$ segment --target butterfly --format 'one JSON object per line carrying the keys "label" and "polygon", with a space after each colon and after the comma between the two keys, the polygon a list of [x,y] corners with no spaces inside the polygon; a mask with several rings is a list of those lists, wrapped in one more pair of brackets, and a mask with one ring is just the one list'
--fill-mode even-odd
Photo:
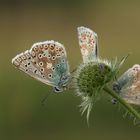
{"label": "butterfly", "polygon": [[98,58],[98,37],[96,33],[90,29],[86,27],[80,26],[82,27],[78,27],[78,29],[77,27],[78,33],[79,44],[81,52],[83,58],[83,62],[85,63],[91,61],[93,61]]}
{"label": "butterfly", "polygon": [[120,77],[117,81],[113,83],[113,90],[123,98],[126,102],[131,104],[140,105],[140,65],[136,64],[134,66],[130,68],[121,76]]}
{"label": "butterfly", "polygon": [[70,80],[71,74],[70,76],[69,68],[69,64],[68,64],[66,51],[64,47],[61,43],[51,40],[49,41],[40,42],[33,44],[33,45],[30,50],[26,50],[25,52],[19,54],[15,57],[12,60],[12,64],[17,68],[33,78],[38,80],[47,85],[49,85],[53,87],[55,92],[62,92],[67,86]]}

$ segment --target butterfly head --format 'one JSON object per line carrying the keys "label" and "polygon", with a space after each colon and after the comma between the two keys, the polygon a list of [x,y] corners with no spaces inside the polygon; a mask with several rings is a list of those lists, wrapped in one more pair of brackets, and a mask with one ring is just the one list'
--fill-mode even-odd
{"label": "butterfly head", "polygon": [[58,86],[56,86],[55,85],[54,90],[56,93],[65,91],[68,87],[68,85],[70,82],[71,77],[69,73],[68,75],[62,76],[59,83],[58,82]]}

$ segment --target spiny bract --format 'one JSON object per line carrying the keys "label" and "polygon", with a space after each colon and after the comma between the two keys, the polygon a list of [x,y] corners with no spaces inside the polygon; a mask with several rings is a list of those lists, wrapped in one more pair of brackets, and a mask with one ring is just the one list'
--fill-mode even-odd
{"label": "spiny bract", "polygon": [[97,59],[94,61],[90,61],[86,63],[84,63],[80,65],[75,73],[74,77],[74,81],[76,90],[76,94],[82,98],[82,102],[80,106],[81,108],[82,113],[84,113],[87,109],[87,120],[89,119],[89,115],[92,108],[94,102],[97,101],[104,86],[114,78],[117,72],[119,67],[118,68],[117,61],[116,61],[112,63],[105,60]]}

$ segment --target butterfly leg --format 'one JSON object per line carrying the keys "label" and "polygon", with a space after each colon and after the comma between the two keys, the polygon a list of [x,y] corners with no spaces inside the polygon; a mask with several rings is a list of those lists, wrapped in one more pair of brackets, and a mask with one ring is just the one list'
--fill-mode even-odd
{"label": "butterfly leg", "polygon": [[48,94],[42,99],[41,104],[44,105],[45,105],[45,103],[48,98],[52,93],[51,91],[49,94]]}

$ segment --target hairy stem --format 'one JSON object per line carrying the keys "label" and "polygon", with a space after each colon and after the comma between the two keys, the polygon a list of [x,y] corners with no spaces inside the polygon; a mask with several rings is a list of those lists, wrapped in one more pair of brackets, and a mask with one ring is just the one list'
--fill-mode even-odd
{"label": "hairy stem", "polygon": [[140,114],[129,104],[121,97],[108,87],[106,85],[104,88],[104,92],[105,91],[109,94],[114,98],[118,100],[117,101],[123,105],[130,113],[134,115],[134,117],[138,119],[139,121],[140,119]]}

